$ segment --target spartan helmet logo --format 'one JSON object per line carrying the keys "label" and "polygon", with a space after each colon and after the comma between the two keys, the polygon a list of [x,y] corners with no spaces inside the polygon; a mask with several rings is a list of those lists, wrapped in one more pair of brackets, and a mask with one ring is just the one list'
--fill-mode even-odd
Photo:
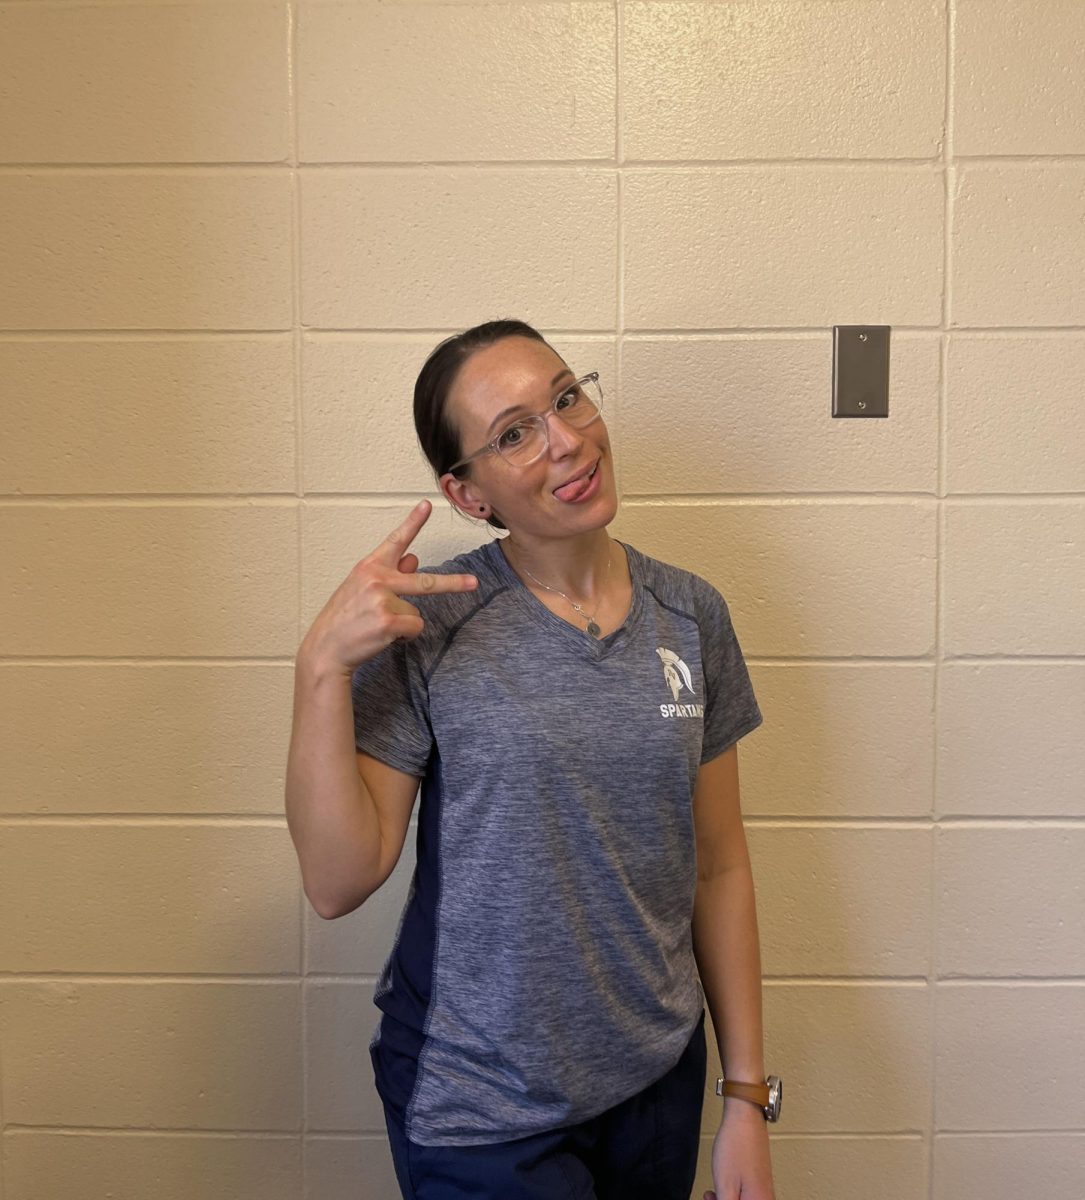
{"label": "spartan helmet logo", "polygon": [[694,691],[691,674],[689,668],[675,652],[663,647],[657,647],[656,652],[662,662],[664,677],[676,702],[683,686],[692,694]]}

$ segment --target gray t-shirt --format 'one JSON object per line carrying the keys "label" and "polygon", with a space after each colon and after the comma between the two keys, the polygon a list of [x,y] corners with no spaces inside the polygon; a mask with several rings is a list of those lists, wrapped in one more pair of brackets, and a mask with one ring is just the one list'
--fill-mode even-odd
{"label": "gray t-shirt", "polygon": [[356,670],[352,683],[357,749],[423,780],[418,822],[417,864],[393,948],[378,982],[374,1001],[384,1014],[370,1046],[379,1093],[404,1122],[409,1139],[424,1145],[472,1145],[508,1140],[584,1121],[644,1089],[676,1064],[702,1014],[704,998],[693,955],[691,925],[697,867],[691,799],[699,768],[763,721],[723,596],[705,580],[626,547],[634,591],[624,626],[600,641],[552,613],[519,581],[496,541],[430,570],[478,576],[476,592],[413,598],[427,622],[420,638],[393,646]]}

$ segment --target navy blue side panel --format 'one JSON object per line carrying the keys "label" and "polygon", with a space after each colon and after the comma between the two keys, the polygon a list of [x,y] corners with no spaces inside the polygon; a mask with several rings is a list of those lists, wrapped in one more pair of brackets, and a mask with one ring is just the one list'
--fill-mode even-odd
{"label": "navy blue side panel", "polygon": [[417,856],[413,890],[389,963],[387,980],[381,979],[374,1002],[382,1011],[379,1041],[371,1048],[377,1091],[402,1122],[414,1090],[418,1059],[425,1040],[426,1019],[431,1001],[435,965],[439,892],[439,847],[443,773],[439,755],[435,754],[423,783],[416,840]]}

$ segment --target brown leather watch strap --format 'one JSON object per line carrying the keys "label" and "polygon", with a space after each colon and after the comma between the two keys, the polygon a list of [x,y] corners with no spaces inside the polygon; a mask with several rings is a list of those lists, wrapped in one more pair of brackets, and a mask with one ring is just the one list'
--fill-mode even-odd
{"label": "brown leather watch strap", "polygon": [[732,1097],[748,1101],[763,1109],[769,1105],[770,1091],[768,1084],[757,1084],[726,1080],[721,1080],[722,1088],[717,1083],[717,1094],[721,1094],[727,1097]]}

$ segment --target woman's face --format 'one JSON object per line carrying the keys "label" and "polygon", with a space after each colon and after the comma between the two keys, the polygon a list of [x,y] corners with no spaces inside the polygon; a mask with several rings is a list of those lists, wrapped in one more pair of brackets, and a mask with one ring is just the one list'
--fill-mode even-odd
{"label": "woman's face", "polygon": [[[554,414],[548,418],[550,448],[536,461],[520,467],[491,452],[470,463],[466,478],[442,475],[441,486],[446,495],[469,515],[480,519],[494,512],[513,534],[546,538],[570,536],[604,527],[614,518],[618,503],[608,431],[602,416],[582,429],[573,429]],[[552,399],[577,378],[550,347],[534,339],[514,335],[474,352],[459,370],[447,400],[449,417],[459,433],[461,451],[465,456],[482,447],[518,417],[550,412]],[[566,484],[595,472],[589,488]]]}

